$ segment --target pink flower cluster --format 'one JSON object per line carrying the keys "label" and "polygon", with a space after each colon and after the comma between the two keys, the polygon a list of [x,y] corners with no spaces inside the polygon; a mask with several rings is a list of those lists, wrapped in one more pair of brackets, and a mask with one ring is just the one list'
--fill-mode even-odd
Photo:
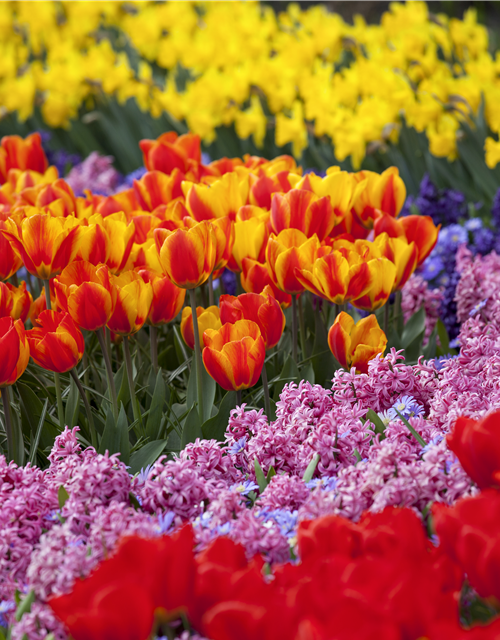
{"label": "pink flower cluster", "polygon": [[457,304],[457,319],[461,324],[469,318],[478,315],[488,321],[494,319],[494,310],[500,298],[500,256],[494,251],[484,256],[479,254],[474,257],[464,244],[457,251],[457,270],[460,274],[460,279],[456,288],[455,297]]}
{"label": "pink flower cluster", "polygon": [[[46,604],[49,596],[67,592],[78,577],[86,575],[114,548],[121,536],[134,533],[146,536],[162,535],[189,520],[193,523],[200,550],[217,536],[227,536],[244,545],[249,556],[260,552],[270,564],[292,561],[296,554],[296,532],[299,521],[335,513],[356,521],[364,510],[379,511],[388,505],[412,507],[424,520],[432,502],[450,503],[477,490],[443,439],[458,415],[477,417],[500,406],[500,303],[495,304],[491,323],[478,316],[466,320],[460,334],[461,355],[440,362],[420,360],[414,367],[406,364],[401,354],[392,349],[384,358],[371,361],[366,375],[337,370],[329,390],[305,381],[286,385],[276,408],[276,420],[270,423],[262,411],[246,410],[245,404],[232,411],[224,443],[202,439],[188,445],[178,458],[163,457],[133,478],[117,455],[101,455],[91,448],[82,450],[77,437],[78,428],[67,430],[57,438],[46,471],[28,465],[22,469],[0,457],[0,612],[13,625],[12,640],[40,640],[52,632],[57,640],[67,640],[65,630],[56,622]],[[30,612],[14,623],[14,592],[35,593],[35,600]],[[255,471],[256,460],[270,482],[260,491]],[[303,475],[311,462],[317,463],[311,480]],[[395,411],[402,411],[424,446]],[[370,409],[380,417],[372,423],[367,415]]]}
{"label": "pink flower cluster", "polygon": [[426,344],[439,318],[443,297],[443,290],[438,288],[430,289],[426,280],[417,274],[413,274],[404,286],[402,290],[402,309],[405,324],[412,315],[422,308],[425,310],[425,325],[424,344]]}

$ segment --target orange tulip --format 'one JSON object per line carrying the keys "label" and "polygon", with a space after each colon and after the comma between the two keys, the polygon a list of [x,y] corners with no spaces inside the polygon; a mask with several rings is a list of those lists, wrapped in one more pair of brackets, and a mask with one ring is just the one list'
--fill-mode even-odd
{"label": "orange tulip", "polygon": [[277,287],[289,295],[298,294],[304,291],[304,286],[298,279],[296,274],[313,263],[317,256],[320,249],[320,244],[316,234],[308,239],[303,232],[295,229],[285,229],[276,236],[271,233],[266,250],[266,259],[271,278]]}
{"label": "orange tulip", "polygon": [[145,282],[150,283],[152,287],[153,297],[147,320],[148,324],[156,327],[171,322],[179,313],[184,303],[186,292],[172,283],[169,278],[151,270],[141,269],[138,272]]}
{"label": "orange tulip", "polygon": [[372,228],[376,219],[382,214],[387,214],[394,218],[398,216],[406,198],[406,189],[396,167],[390,167],[381,174],[369,171],[361,171],[353,176],[358,184],[354,191],[353,210],[360,223],[367,228]]}
{"label": "orange tulip", "polygon": [[393,287],[393,291],[401,290],[417,267],[418,253],[418,248],[414,242],[409,243],[405,237],[393,238],[388,237],[387,232],[376,237],[374,244],[381,250],[381,256],[388,258],[396,267],[396,278]]}
{"label": "orange tulip", "polygon": [[23,322],[20,320],[14,320],[10,317],[0,318],[0,386],[1,388],[14,384],[19,377],[23,374],[27,366],[29,359],[29,347]]}
{"label": "orange tulip", "polygon": [[141,140],[139,145],[143,153],[144,164],[148,171],[158,170],[166,174],[170,174],[177,168],[185,173],[191,168],[201,162],[201,157],[200,136],[190,133],[179,136],[175,132],[171,131],[163,134],[156,140]]}
{"label": "orange tulip", "polygon": [[367,373],[369,361],[378,355],[382,355],[387,344],[387,338],[379,326],[375,314],[359,320],[355,325],[353,318],[345,312],[341,312],[336,318],[328,334],[328,344],[334,356],[344,369],[350,370],[354,366],[359,373]]}
{"label": "orange tulip", "polygon": [[262,295],[254,293],[246,293],[238,296],[222,295],[219,301],[221,323],[233,323],[243,319],[250,320],[254,322],[258,325],[264,340],[266,349],[270,349],[278,344],[285,326],[285,317],[279,303],[274,297],[270,288],[266,287]]}
{"label": "orange tulip", "polygon": [[386,258],[376,258],[366,262],[372,275],[372,285],[368,291],[362,296],[352,301],[353,306],[365,310],[373,311],[383,306],[387,301],[393,289],[396,278],[396,266]]}
{"label": "orange tulip", "polygon": [[233,324],[226,323],[218,330],[209,329],[204,332],[203,338],[205,346],[203,350],[203,362],[208,373],[223,389],[236,391],[252,387],[260,377],[265,357],[265,343],[257,324],[249,320],[239,320]]}
{"label": "orange tulip", "polygon": [[41,137],[39,133],[33,133],[24,139],[16,135],[8,136],[3,137],[0,143],[0,185],[6,182],[9,170],[15,168],[23,170],[32,170],[43,174],[49,165],[41,144]]}
{"label": "orange tulip", "polygon": [[26,287],[24,280],[19,287],[15,287],[9,283],[0,283],[0,317],[11,316],[14,320],[21,319],[24,323],[28,317],[33,300],[31,294]]}
{"label": "orange tulip", "polygon": [[331,232],[335,223],[335,216],[329,198],[316,196],[312,191],[301,189],[293,189],[284,195],[277,194],[273,195],[271,210],[271,222],[274,233],[279,234],[282,230],[291,228],[300,230],[309,238],[316,234],[321,242]]}
{"label": "orange tulip", "polygon": [[296,277],[307,290],[336,304],[342,304],[365,295],[373,285],[373,275],[367,263],[355,251],[346,251],[346,258],[341,251],[334,250],[330,253],[317,259],[311,264],[296,270]]}
{"label": "orange tulip", "polygon": [[35,321],[38,326],[26,332],[30,350],[30,354],[35,363],[47,370],[54,372],[63,373],[68,371],[78,364],[82,358],[85,346],[83,334],[72,319],[69,313],[44,310]]}
{"label": "orange tulip", "polygon": [[240,278],[243,289],[248,293],[262,293],[266,286],[270,287],[274,296],[283,308],[289,307],[292,301],[291,296],[277,288],[270,277],[267,265],[248,258],[243,258],[242,263],[242,270]]}
{"label": "orange tulip", "polygon": [[54,182],[46,185],[41,184],[31,189],[24,189],[21,195],[27,203],[42,208],[46,208],[55,215],[65,217],[76,214],[77,206],[76,198],[72,189],[69,184],[62,179],[58,179]]}
{"label": "orange tulip", "polygon": [[[196,312],[198,321],[198,331],[200,339],[200,348],[203,348],[203,335],[205,330],[210,329],[218,330],[222,327],[222,323],[220,319],[220,314],[219,309],[216,305],[207,307],[206,309],[200,306],[196,308]],[[195,344],[192,313],[190,307],[185,307],[182,313],[180,329],[184,341],[189,348],[194,350]]]}
{"label": "orange tulip", "polygon": [[163,270],[173,283],[182,288],[193,289],[206,281],[214,269],[217,252],[217,241],[213,226],[210,222],[204,221],[189,229],[178,229],[173,232],[163,229],[156,229],[154,235],[161,265]]}
{"label": "orange tulip", "polygon": [[112,283],[109,269],[105,264],[97,267],[86,261],[77,261],[68,266],[54,282],[57,302],[59,308],[70,313],[71,317],[81,328],[91,331],[95,331],[105,326],[114,311],[117,295],[116,289]]}
{"label": "orange tulip", "polygon": [[0,231],[9,241],[15,250],[21,255],[24,265],[31,274],[45,280],[49,279],[60,273],[73,260],[77,250],[79,227],[78,222],[73,218],[57,218],[45,213],[35,213],[34,215],[24,218],[18,227],[11,219],[7,223],[7,230]]}
{"label": "orange tulip", "polygon": [[117,294],[115,307],[112,314],[107,323],[110,330],[119,335],[130,335],[136,333],[144,324],[148,317],[153,298],[153,292],[152,285],[144,280],[139,274],[134,271],[127,271],[118,276],[112,276],[112,283],[116,288]]}

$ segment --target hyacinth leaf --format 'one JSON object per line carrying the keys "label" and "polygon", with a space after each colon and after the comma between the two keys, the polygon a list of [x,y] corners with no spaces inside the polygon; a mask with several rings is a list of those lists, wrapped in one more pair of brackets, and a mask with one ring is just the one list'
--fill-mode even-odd
{"label": "hyacinth leaf", "polygon": [[402,346],[406,349],[407,347],[411,345],[418,336],[425,331],[425,310],[422,306],[417,312],[413,314],[404,327],[401,339]]}
{"label": "hyacinth leaf", "polygon": [[382,439],[385,438],[385,426],[383,422],[376,412],[372,409],[369,409],[366,415],[366,419],[371,422],[374,427],[375,433],[380,434]]}
{"label": "hyacinth leaf", "polygon": [[289,382],[294,382],[299,380],[299,371],[296,363],[291,355],[289,355],[286,360],[284,364],[283,368],[278,379],[275,384],[274,389],[274,399],[276,402],[280,399],[280,395],[285,385]]}
{"label": "hyacinth leaf", "polygon": [[79,404],[80,400],[80,396],[74,380],[70,377],[69,391],[66,402],[65,411],[65,422],[68,427],[72,428],[78,424]]}
{"label": "hyacinth leaf", "polygon": [[266,478],[267,482],[269,483],[272,477],[276,475],[276,471],[275,471],[274,467],[271,466],[268,471]]}
{"label": "hyacinth leaf", "polygon": [[[202,364],[202,382],[203,404],[203,416],[201,416],[201,423],[203,423],[211,417],[212,407],[213,409],[217,384],[213,378],[208,374],[204,366]],[[188,406],[192,406],[197,403],[198,395],[197,397],[196,367],[192,366],[189,378],[188,384],[186,401]]]}
{"label": "hyacinth leaf", "polygon": [[224,442],[224,436],[229,419],[231,410],[236,406],[236,392],[232,391],[228,391],[224,396],[219,406],[219,410],[217,414],[203,423],[202,428],[202,434],[205,439],[214,439],[221,442]]}
{"label": "hyacinth leaf", "polygon": [[257,458],[254,458],[254,466],[256,477],[257,484],[258,484],[261,495],[269,483],[259,463]]}
{"label": "hyacinth leaf", "polygon": [[130,468],[129,472],[134,475],[144,468],[144,469],[148,466],[153,464],[160,456],[163,452],[167,444],[167,440],[155,440],[146,444],[138,450],[133,453],[130,458]]}
{"label": "hyacinth leaf", "polygon": [[318,311],[315,315],[315,333],[311,359],[311,363],[314,370],[316,383],[322,384],[333,377],[333,373],[339,366],[336,362],[329,348],[327,331]]}
{"label": "hyacinth leaf", "polygon": [[407,419],[395,408],[394,409],[398,416],[401,420],[404,423],[415,438],[422,446],[424,448],[427,444],[425,441],[417,432],[411,425]]}
{"label": "hyacinth leaf", "polygon": [[354,454],[356,458],[357,462],[360,462],[362,459],[361,455],[356,447],[355,449],[354,447]]}
{"label": "hyacinth leaf", "polygon": [[200,419],[196,405],[193,405],[185,420],[181,437],[181,449],[185,448],[187,444],[195,442],[196,438],[203,438]]}
{"label": "hyacinth leaf", "polygon": [[161,369],[159,369],[156,379],[147,421],[146,426],[146,436],[153,440],[157,438],[158,439],[166,396],[166,388]]}
{"label": "hyacinth leaf", "polygon": [[386,353],[393,347],[397,350],[402,349],[401,338],[397,332],[391,324],[388,331],[386,335],[387,340]]}
{"label": "hyacinth leaf", "polygon": [[18,623],[21,620],[24,614],[30,613],[32,605],[35,599],[35,593],[32,589],[20,603],[16,610],[15,614],[15,618]]}
{"label": "hyacinth leaf", "polygon": [[318,464],[320,458],[319,454],[315,454],[310,462],[307,467],[304,473],[303,478],[304,483],[308,482],[312,479]]}
{"label": "hyacinth leaf", "polygon": [[58,500],[59,508],[62,509],[69,498],[69,495],[67,491],[63,485],[60,485],[59,489],[58,490]]}

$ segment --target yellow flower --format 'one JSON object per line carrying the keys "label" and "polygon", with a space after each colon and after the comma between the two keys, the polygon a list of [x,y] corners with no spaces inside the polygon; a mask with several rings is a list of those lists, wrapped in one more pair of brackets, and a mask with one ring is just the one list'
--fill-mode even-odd
{"label": "yellow flower", "polygon": [[281,147],[288,143],[292,143],[293,155],[297,158],[301,157],[302,152],[307,145],[307,131],[304,120],[302,103],[297,100],[293,105],[291,117],[288,117],[283,114],[276,115],[276,133],[275,137],[277,146]]}
{"label": "yellow flower", "polygon": [[484,144],[485,152],[485,159],[487,166],[491,169],[495,168],[500,161],[500,141],[496,141],[491,137],[487,137]]}

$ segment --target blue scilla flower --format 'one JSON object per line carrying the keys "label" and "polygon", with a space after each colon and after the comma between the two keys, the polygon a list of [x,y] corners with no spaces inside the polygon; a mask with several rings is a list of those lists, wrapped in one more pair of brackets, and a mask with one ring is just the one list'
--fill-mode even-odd
{"label": "blue scilla flower", "polygon": [[473,317],[477,315],[486,305],[488,300],[488,298],[487,298],[477,303],[469,313],[469,317]]}
{"label": "blue scilla flower", "polygon": [[399,398],[388,411],[387,414],[393,419],[399,418],[398,413],[406,419],[413,416],[417,416],[423,414],[423,407],[417,402],[413,396],[409,395],[404,395]]}
{"label": "blue scilla flower", "polygon": [[6,628],[7,628],[8,624],[4,614],[8,613],[14,610],[16,606],[14,601],[6,600],[0,601],[0,626]]}
{"label": "blue scilla flower", "polygon": [[432,254],[424,263],[419,273],[426,281],[432,281],[436,279],[443,271],[445,267],[442,259],[438,255],[432,256]]}
{"label": "blue scilla flower", "polygon": [[244,496],[247,496],[250,492],[255,491],[259,489],[258,484],[257,484],[251,480],[247,480],[242,483],[238,483],[234,485],[230,488]]}
{"label": "blue scilla flower", "polygon": [[439,358],[435,359],[434,364],[435,368],[439,371],[442,369],[444,364],[449,361],[455,359],[459,356],[448,354],[446,355],[440,356]]}
{"label": "blue scilla flower", "polygon": [[432,448],[436,446],[442,441],[444,436],[441,434],[439,434],[430,441],[422,448],[421,453],[422,454],[426,453],[427,452]]}
{"label": "blue scilla flower", "polygon": [[476,218],[472,218],[469,220],[465,222],[464,226],[467,231],[474,232],[482,228],[483,227],[483,223],[481,219],[482,218],[477,217]]}
{"label": "blue scilla flower", "polygon": [[461,244],[467,243],[468,239],[468,235],[466,229],[459,224],[453,224],[441,229],[436,247],[439,255],[445,254],[455,253],[458,248]]}
{"label": "blue scilla flower", "polygon": [[145,483],[149,476],[150,472],[152,468],[152,464],[146,466],[146,468],[141,468],[141,469],[137,476],[138,483],[141,485]]}
{"label": "blue scilla flower", "polygon": [[234,455],[241,453],[245,448],[247,440],[247,436],[243,436],[243,437],[239,439],[229,447],[228,452],[229,454]]}
{"label": "blue scilla flower", "polygon": [[160,534],[164,534],[168,532],[172,525],[174,521],[175,517],[175,513],[173,511],[169,511],[164,514],[160,514],[158,517],[157,529]]}
{"label": "blue scilla flower", "polygon": [[298,522],[298,510],[291,511],[284,509],[277,509],[270,511],[262,511],[261,513],[264,517],[264,521],[265,523],[273,521],[277,524],[281,532],[285,537],[290,538],[296,536],[296,529]]}

